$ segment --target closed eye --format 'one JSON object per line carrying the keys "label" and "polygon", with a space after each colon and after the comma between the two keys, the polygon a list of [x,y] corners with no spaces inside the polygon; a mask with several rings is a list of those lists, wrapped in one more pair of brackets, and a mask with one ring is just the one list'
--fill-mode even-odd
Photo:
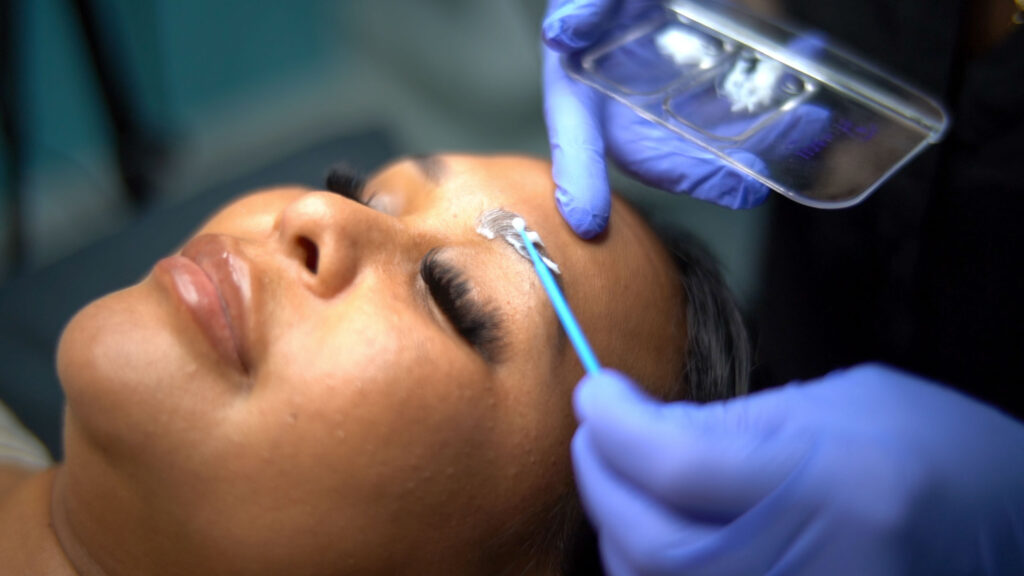
{"label": "closed eye", "polygon": [[434,248],[421,261],[420,274],[436,304],[462,338],[474,348],[488,361],[493,363],[499,360],[503,345],[502,328],[497,314],[491,309],[482,304],[472,296],[472,286],[460,270],[439,258],[439,248]]}
{"label": "closed eye", "polygon": [[366,179],[361,172],[347,164],[341,163],[332,166],[328,172],[325,183],[325,188],[330,191],[361,204],[367,204],[363,197],[363,193],[365,189]]}

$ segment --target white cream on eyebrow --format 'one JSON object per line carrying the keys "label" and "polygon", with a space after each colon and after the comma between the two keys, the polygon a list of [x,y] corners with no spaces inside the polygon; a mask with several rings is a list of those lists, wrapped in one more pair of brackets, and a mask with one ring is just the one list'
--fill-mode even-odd
{"label": "white cream on eyebrow", "polygon": [[[495,208],[483,212],[478,218],[476,232],[488,239],[501,238],[515,249],[525,260],[532,261],[519,233],[512,224],[514,219],[523,217],[515,213],[501,208]],[[543,243],[538,233],[527,227],[526,233],[535,246],[545,265],[555,274],[560,274],[559,266],[548,257]]]}

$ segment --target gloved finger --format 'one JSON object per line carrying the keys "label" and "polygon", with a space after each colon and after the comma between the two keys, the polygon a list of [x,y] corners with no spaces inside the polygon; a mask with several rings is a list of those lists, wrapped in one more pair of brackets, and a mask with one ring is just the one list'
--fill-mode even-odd
{"label": "gloved finger", "polygon": [[599,542],[600,555],[605,574],[612,576],[643,576],[635,570],[626,560],[623,553],[617,548],[612,540],[608,539]]}
{"label": "gloved finger", "polygon": [[782,153],[803,147],[824,135],[830,126],[831,113],[828,109],[812,104],[799,105],[788,113],[784,114],[774,123],[752,135],[743,146],[753,150],[776,150]]}
{"label": "gloved finger", "polygon": [[[759,509],[731,524],[704,523],[679,514],[663,502],[656,501],[620,479],[600,461],[587,428],[582,426],[573,440],[573,456],[574,468],[584,506],[598,533],[602,559],[607,573],[617,575],[651,576],[685,574],[700,575],[751,574],[766,572],[777,560],[776,551],[785,549],[785,543],[793,539],[792,525],[800,525],[800,521],[779,507],[777,502],[771,502],[767,511]],[[773,520],[783,518],[780,526]]]}
{"label": "gloved finger", "polygon": [[[761,183],[727,164],[719,157],[678,135],[667,128],[641,117],[621,102],[609,100],[605,107],[605,125],[617,127],[617,137],[608,139],[608,153],[623,171],[639,181],[672,193],[685,194],[729,208],[740,209],[752,207],[764,202],[771,190]],[[745,164],[759,161],[746,159],[739,160]]]}
{"label": "gloved finger", "polygon": [[823,52],[826,45],[826,35],[818,31],[809,31],[791,40],[787,45],[787,49],[793,53],[812,58],[817,56]]}
{"label": "gloved finger", "polygon": [[[608,369],[583,379],[574,392],[574,403],[581,426],[587,428],[597,454],[614,473],[640,491],[696,519],[718,522],[729,522],[759,503],[790,475],[806,450],[805,439],[784,437],[779,432],[784,412],[773,397],[750,406],[751,397],[701,406],[681,402],[665,404],[652,400],[630,383],[626,377]],[[757,410],[759,404],[765,404],[762,411]]]}
{"label": "gloved finger", "polygon": [[585,425],[577,430],[572,442],[572,451],[575,474],[584,506],[598,533],[602,548],[614,549],[618,558],[612,561],[619,572],[630,573],[625,567],[631,567],[637,574],[654,575],[677,573],[681,559],[689,548],[709,539],[718,529],[718,525],[695,522],[674,513],[671,508],[620,480],[615,473],[607,468],[594,448],[589,431]]}
{"label": "gloved finger", "polygon": [[612,539],[599,539],[600,555],[606,573],[615,576],[652,576],[658,574],[673,576],[684,574],[688,576],[729,576],[739,574],[767,574],[778,561],[778,550],[785,550],[785,541],[775,532],[746,533],[741,536],[734,534],[729,526],[719,532],[693,545],[671,547],[667,550],[652,552],[662,558],[657,562],[648,562],[638,566],[631,563],[630,556],[619,548],[619,543]]}
{"label": "gloved finger", "polygon": [[590,238],[602,232],[607,224],[611,206],[611,196],[604,156],[604,141],[598,115],[601,105],[600,96],[588,86],[571,80],[562,67],[559,54],[549,49],[542,48],[544,55],[544,87],[545,117],[550,143],[558,209],[574,231],[583,238]]}
{"label": "gloved finger", "polygon": [[549,47],[557,51],[566,52],[577,50],[590,45],[614,22],[621,0],[549,0],[547,12],[542,24],[542,38]]}
{"label": "gloved finger", "polygon": [[[830,109],[814,104],[804,104],[782,114],[779,120],[752,135],[744,145],[749,150],[770,150],[785,151],[800,147],[820,137],[828,129],[831,113]],[[814,59],[825,49],[825,35],[815,32],[811,32],[791,40],[786,47],[790,52],[810,60]],[[787,82],[786,77],[792,76],[792,72],[787,71],[776,83],[777,87]],[[803,82],[803,80],[792,79],[792,81]]]}

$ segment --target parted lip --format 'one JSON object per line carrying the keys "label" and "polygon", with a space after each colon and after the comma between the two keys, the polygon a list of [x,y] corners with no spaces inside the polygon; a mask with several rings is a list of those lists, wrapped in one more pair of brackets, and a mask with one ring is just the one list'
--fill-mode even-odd
{"label": "parted lip", "polygon": [[156,269],[161,275],[170,280],[171,287],[188,309],[192,318],[200,327],[214,348],[230,364],[247,374],[252,362],[248,323],[251,309],[252,291],[250,265],[234,239],[222,235],[204,234],[191,239],[178,254],[158,262]]}

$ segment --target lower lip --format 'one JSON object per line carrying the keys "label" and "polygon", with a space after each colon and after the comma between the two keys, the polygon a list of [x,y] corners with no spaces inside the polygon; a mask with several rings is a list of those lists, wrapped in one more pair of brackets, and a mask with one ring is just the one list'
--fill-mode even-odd
{"label": "lower lip", "polygon": [[194,261],[178,255],[161,259],[154,268],[154,275],[167,285],[188,311],[191,318],[199,327],[217,354],[232,367],[243,369],[241,357],[230,326],[229,320],[220,295],[212,281]]}

